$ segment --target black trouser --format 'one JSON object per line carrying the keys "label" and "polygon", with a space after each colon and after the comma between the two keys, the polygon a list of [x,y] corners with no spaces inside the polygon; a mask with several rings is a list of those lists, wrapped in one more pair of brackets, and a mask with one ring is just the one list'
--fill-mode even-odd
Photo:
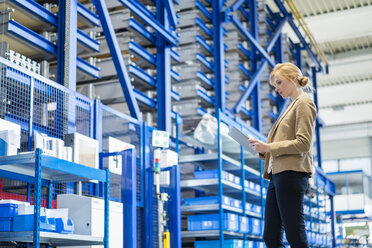
{"label": "black trouser", "polygon": [[267,192],[265,211],[264,240],[267,247],[272,248],[284,247],[283,242],[283,231],[285,230],[286,236],[291,248],[305,248],[309,247],[306,234],[303,211],[304,195],[308,185],[308,173],[289,171],[285,171],[280,173],[272,175]]}

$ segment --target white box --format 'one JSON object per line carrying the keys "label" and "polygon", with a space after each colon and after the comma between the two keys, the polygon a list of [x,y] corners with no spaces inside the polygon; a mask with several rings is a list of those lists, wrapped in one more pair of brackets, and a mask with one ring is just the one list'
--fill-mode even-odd
{"label": "white box", "polygon": [[70,147],[64,147],[63,150],[63,158],[64,160],[72,162],[72,148]]}
{"label": "white box", "polygon": [[[135,146],[133,145],[120,140],[112,137],[108,137],[108,145],[109,153],[123,151],[128,149],[135,148]],[[109,168],[110,172],[120,175],[122,174],[122,156],[110,156],[109,159]]]}
{"label": "white box", "polygon": [[[161,149],[159,148],[154,150],[154,158],[160,159],[159,160],[159,164],[160,168],[165,168],[170,167],[176,165],[178,165],[178,154],[175,152],[171,150],[167,149]],[[164,171],[160,173],[160,184],[163,186],[168,186],[170,183],[170,172],[168,171]]]}
{"label": "white box", "polygon": [[[69,218],[74,222],[74,234],[89,235],[97,237],[104,237],[104,200],[90,197],[74,195],[75,194],[62,194],[57,196],[57,208],[68,208]],[[123,205],[122,203],[110,201],[109,206],[109,239],[110,247],[123,247]],[[103,246],[77,246],[80,248],[103,248]],[[70,245],[69,248],[73,248]]]}
{"label": "white box", "polygon": [[42,149],[44,154],[58,158],[63,159],[64,156],[63,151],[64,145],[64,141],[60,139],[52,137],[49,137],[48,135],[34,131],[34,148],[40,148]]}
{"label": "white box", "polygon": [[73,148],[72,149],[73,162],[98,169],[99,169],[99,163],[98,159],[99,155],[99,145],[98,141],[94,139],[78,133],[71,134],[67,134],[65,137],[65,145]]}
{"label": "white box", "polygon": [[17,149],[20,148],[21,130],[21,129],[20,125],[1,119],[0,120],[0,134],[1,144],[0,142],[1,148],[1,154],[2,156],[15,155],[17,154]]}
{"label": "white box", "polygon": [[[18,207],[18,215],[33,215],[34,213],[34,205],[19,204]],[[41,207],[40,210],[40,216],[45,216],[46,214],[45,208],[43,207]]]}

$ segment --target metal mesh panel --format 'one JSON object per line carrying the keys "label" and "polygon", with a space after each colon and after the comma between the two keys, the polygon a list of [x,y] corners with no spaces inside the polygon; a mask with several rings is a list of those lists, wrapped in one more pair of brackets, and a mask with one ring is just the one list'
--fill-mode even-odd
{"label": "metal mesh panel", "polygon": [[[102,148],[103,152],[108,152],[108,138],[113,137],[120,140],[131,144],[135,146],[137,155],[137,201],[141,201],[141,187],[142,183],[141,176],[141,169],[140,165],[141,157],[141,144],[140,140],[141,130],[141,125],[132,122],[122,117],[117,115],[113,112],[109,111],[109,107],[102,110]],[[121,177],[115,174],[111,173],[111,178],[110,185],[111,189],[110,194],[111,198],[121,201]],[[108,168],[108,159],[104,159],[104,168]]]}
{"label": "metal mesh panel", "polygon": [[76,108],[76,123],[75,121],[76,132],[88,136],[90,136],[92,125],[91,121],[93,121],[91,117],[91,112],[93,111],[91,103],[94,100],[89,100],[91,101],[90,103],[88,99],[83,99],[77,95],[76,100],[77,105]]}
{"label": "metal mesh panel", "polygon": [[68,103],[64,100],[67,98],[67,94],[62,91],[42,82],[38,80],[35,80],[35,86],[34,101],[33,110],[34,120],[33,118],[34,129],[47,134],[51,136],[63,139],[63,135],[67,132],[67,125],[64,124],[67,122],[67,115],[64,114],[64,109]]}
{"label": "metal mesh panel", "polygon": [[[31,78],[27,75],[23,73],[17,71],[3,64],[0,64],[1,75],[0,86],[0,116],[1,118],[21,125],[22,129],[22,134],[27,134],[28,128],[28,121],[30,114],[30,92]],[[28,135],[22,135],[21,146],[21,151],[27,151],[28,147]]]}
{"label": "metal mesh panel", "polygon": [[[0,118],[13,122],[21,126],[21,152],[28,151],[33,149],[32,145],[29,147],[30,130],[35,130],[46,134],[50,136],[63,139],[64,135],[73,129],[76,122],[76,129],[79,133],[90,136],[91,130],[92,111],[93,101],[85,97],[81,97],[77,94],[47,79],[31,77],[25,70],[20,68],[8,61],[0,62]],[[23,201],[27,201],[27,193],[28,187],[27,183],[13,180],[0,178],[0,195],[2,199],[15,199]],[[56,184],[53,188],[53,202],[52,207],[56,207],[55,199],[57,194],[67,193],[67,189],[66,184]],[[47,189],[45,185],[42,190],[42,205],[46,207]],[[31,204],[33,201],[33,185],[30,186]],[[32,125],[30,125],[30,118],[32,115]]]}

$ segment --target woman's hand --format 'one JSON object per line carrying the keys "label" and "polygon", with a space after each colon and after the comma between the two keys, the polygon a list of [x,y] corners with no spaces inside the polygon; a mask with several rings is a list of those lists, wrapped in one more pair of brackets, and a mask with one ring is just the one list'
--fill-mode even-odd
{"label": "woman's hand", "polygon": [[248,137],[248,142],[249,140],[250,144],[255,151],[260,153],[269,152],[270,152],[270,145],[264,142],[257,140],[249,138]]}

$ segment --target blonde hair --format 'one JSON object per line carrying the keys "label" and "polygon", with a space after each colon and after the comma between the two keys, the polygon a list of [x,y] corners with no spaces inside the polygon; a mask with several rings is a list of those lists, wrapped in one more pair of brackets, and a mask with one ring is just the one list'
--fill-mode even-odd
{"label": "blonde hair", "polygon": [[295,83],[302,87],[305,87],[309,82],[309,78],[303,75],[300,69],[295,65],[291,63],[284,63],[280,64],[279,62],[274,68],[270,75],[270,84],[274,86],[275,86],[274,82],[273,80],[275,75],[277,75],[281,77],[283,77],[291,81],[292,81],[294,77],[296,79]]}

